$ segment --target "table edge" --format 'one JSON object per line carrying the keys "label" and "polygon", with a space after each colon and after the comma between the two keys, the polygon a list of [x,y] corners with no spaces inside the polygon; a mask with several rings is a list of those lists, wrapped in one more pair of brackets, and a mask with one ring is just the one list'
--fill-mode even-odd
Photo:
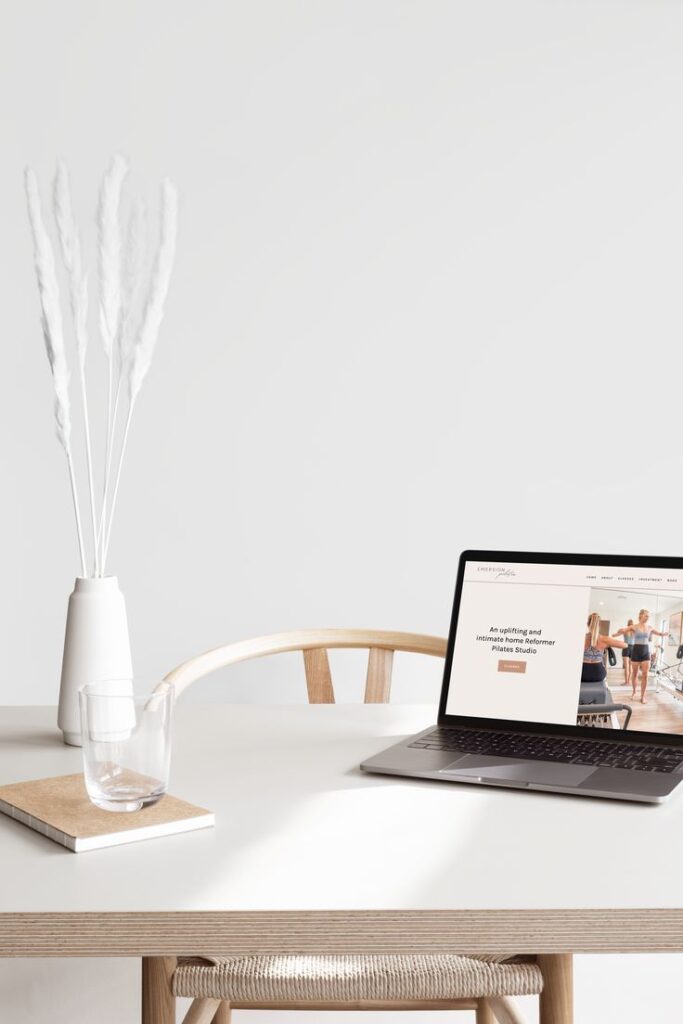
{"label": "table edge", "polygon": [[672,952],[683,951],[683,909],[557,909],[533,910],[382,910],[105,912],[0,913],[0,957],[251,955],[268,952],[284,954],[527,953],[553,953]]}

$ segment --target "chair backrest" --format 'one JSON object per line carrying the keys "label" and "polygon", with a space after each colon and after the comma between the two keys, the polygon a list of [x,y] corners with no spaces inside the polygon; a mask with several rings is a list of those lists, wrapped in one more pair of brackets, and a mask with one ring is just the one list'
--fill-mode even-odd
{"label": "chair backrest", "polygon": [[305,630],[275,634],[238,642],[213,649],[187,661],[168,673],[163,682],[174,684],[177,696],[192,683],[215,670],[240,662],[286,652],[302,651],[309,703],[334,703],[335,698],[327,651],[331,649],[352,648],[369,650],[364,699],[366,703],[385,703],[389,702],[394,651],[409,652],[445,658],[447,642],[444,638],[409,633],[342,629],[319,630]]}

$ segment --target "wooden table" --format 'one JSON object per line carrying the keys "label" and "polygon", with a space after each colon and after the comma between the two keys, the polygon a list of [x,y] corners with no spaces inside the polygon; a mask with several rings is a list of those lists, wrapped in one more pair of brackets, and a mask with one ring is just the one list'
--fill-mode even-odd
{"label": "wooden table", "polygon": [[[201,706],[179,701],[176,718],[172,791],[216,811],[216,829],[76,855],[0,815],[0,956],[145,956],[148,986],[171,957],[201,953],[218,955],[269,952],[524,952],[544,955],[544,971],[561,990],[572,960],[556,954],[683,950],[683,879],[679,871],[662,869],[662,854],[668,851],[673,863],[683,836],[683,799],[674,796],[668,805],[652,806],[366,775],[358,771],[359,762],[397,738],[431,724],[434,708],[399,705]],[[61,745],[52,708],[4,708],[0,713],[0,784],[80,770],[80,751]]]}

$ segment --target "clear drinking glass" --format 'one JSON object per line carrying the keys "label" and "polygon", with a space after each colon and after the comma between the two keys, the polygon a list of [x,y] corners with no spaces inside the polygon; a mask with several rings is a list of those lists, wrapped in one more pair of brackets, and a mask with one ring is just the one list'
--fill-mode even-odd
{"label": "clear drinking glass", "polygon": [[134,697],[131,680],[111,680],[87,685],[79,690],[85,784],[89,798],[96,806],[109,811],[134,811],[157,802],[166,791],[170,772],[171,726],[174,691],[172,685],[166,683],[145,698]]}

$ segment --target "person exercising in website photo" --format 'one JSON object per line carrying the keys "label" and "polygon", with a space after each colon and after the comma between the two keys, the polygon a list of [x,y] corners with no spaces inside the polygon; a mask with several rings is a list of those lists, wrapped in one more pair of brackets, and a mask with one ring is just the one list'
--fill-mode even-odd
{"label": "person exercising in website photo", "polygon": [[640,690],[640,703],[647,704],[646,694],[651,653],[650,648],[650,640],[652,636],[664,637],[668,635],[667,632],[658,630],[648,624],[649,614],[648,609],[641,609],[638,616],[638,621],[633,627],[633,640],[631,656],[631,673],[632,699],[636,700],[638,675],[639,668],[641,673]]}
{"label": "person exercising in website photo", "polygon": [[628,646],[626,641],[617,636],[604,635],[600,633],[600,616],[596,611],[589,615],[587,622],[587,630],[585,634],[581,682],[602,682],[606,679],[605,654],[609,647],[624,649]]}
{"label": "person exercising in website photo", "polygon": [[624,673],[625,685],[629,685],[631,681],[631,658],[633,643],[633,628],[634,624],[632,619],[629,619],[627,626],[616,631],[615,636],[620,637],[625,640],[627,646],[622,651],[622,661]]}

